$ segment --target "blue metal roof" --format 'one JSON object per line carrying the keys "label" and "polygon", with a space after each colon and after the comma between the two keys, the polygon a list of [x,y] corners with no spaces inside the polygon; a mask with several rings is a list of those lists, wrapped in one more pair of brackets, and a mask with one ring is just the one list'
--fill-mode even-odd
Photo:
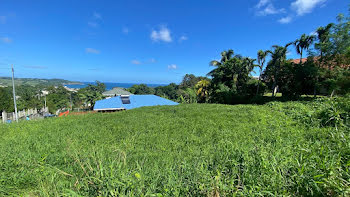
{"label": "blue metal roof", "polygon": [[96,101],[94,108],[94,110],[101,110],[116,109],[120,109],[122,108],[127,109],[140,108],[138,107],[148,106],[169,105],[178,105],[178,103],[172,101],[155,95],[130,95],[130,104],[123,104],[121,100],[120,96],[118,96],[107,99]]}

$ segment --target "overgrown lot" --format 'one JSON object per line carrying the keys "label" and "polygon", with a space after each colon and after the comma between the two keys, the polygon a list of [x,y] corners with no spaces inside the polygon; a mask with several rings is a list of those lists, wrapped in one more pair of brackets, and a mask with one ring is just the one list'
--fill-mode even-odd
{"label": "overgrown lot", "polygon": [[325,124],[319,119],[322,110],[321,103],[329,101],[317,101],[308,103],[293,102],[285,103],[269,103],[265,105],[239,105],[233,106],[209,104],[197,104],[173,106],[151,107],[109,114],[92,114],[7,125],[0,125],[0,195],[57,196],[109,196],[228,196],[237,195],[266,196],[272,195],[307,196],[312,195],[319,196],[350,195],[350,153],[349,128],[346,121]]}

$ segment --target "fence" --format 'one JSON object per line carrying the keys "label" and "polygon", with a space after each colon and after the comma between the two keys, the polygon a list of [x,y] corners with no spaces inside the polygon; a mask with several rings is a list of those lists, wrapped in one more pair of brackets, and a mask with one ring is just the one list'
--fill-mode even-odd
{"label": "fence", "polygon": [[[18,112],[18,118],[19,120],[28,116],[29,116],[30,119],[35,119],[43,117],[44,114],[49,112],[47,107],[39,110],[35,108],[36,109],[30,109],[19,111]],[[5,123],[9,120],[11,121],[15,121],[16,119],[15,114],[14,112],[8,113],[4,111],[3,111],[1,115],[2,122]]]}

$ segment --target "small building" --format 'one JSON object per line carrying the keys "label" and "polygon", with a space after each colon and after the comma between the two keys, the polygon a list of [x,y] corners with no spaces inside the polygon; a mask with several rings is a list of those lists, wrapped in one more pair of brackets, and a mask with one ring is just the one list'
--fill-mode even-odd
{"label": "small building", "polygon": [[110,112],[124,110],[132,109],[147,106],[151,106],[172,105],[178,105],[178,103],[172,101],[155,95],[120,95],[122,96],[118,96],[107,99],[96,101],[94,108],[94,111],[106,112]]}
{"label": "small building", "polygon": [[102,96],[109,97],[113,97],[123,95],[132,95],[132,94],[124,89],[125,88],[114,87],[113,89],[102,93],[104,95]]}

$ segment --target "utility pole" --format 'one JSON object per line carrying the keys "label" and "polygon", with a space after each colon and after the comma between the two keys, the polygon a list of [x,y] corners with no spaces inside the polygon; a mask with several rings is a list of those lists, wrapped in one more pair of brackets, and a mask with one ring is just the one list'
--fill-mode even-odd
{"label": "utility pole", "polygon": [[18,122],[18,115],[17,110],[16,97],[15,90],[14,75],[14,68],[12,63],[12,78],[13,92],[14,105],[15,111],[16,122]]}

